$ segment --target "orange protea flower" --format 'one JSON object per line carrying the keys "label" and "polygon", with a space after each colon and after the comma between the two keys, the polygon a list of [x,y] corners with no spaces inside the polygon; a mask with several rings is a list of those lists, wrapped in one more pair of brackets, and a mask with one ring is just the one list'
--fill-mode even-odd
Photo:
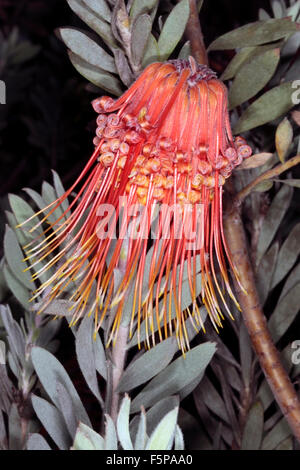
{"label": "orange protea flower", "polygon": [[[189,60],[173,60],[149,65],[132,86],[116,101],[107,96],[94,100],[93,107],[99,114],[97,121],[97,136],[94,140],[96,148],[85,168],[72,187],[49,207],[49,214],[32,229],[42,224],[66,199],[81,182],[78,193],[62,216],[45,230],[47,238],[34,246],[27,245],[27,259],[33,259],[32,266],[52,253],[53,257],[34,277],[38,277],[57,263],[56,272],[36,290],[33,299],[52,287],[44,300],[42,310],[54,299],[62,295],[71,282],[76,281],[72,297],[73,324],[85,314],[94,314],[97,332],[109,309],[113,307],[114,318],[108,343],[116,338],[124,306],[131,291],[132,311],[130,332],[136,319],[138,331],[142,320],[146,320],[146,328],[155,342],[153,322],[157,320],[159,340],[175,331],[180,347],[183,351],[189,346],[184,320],[188,314],[197,326],[202,324],[197,304],[196,278],[201,270],[201,298],[215,327],[220,327],[223,316],[219,301],[231,315],[225,299],[224,289],[238,306],[230,285],[226,259],[238,282],[238,273],[231,262],[222,227],[222,194],[225,181],[235,167],[251,154],[251,149],[242,138],[232,138],[227,107],[227,89],[207,66],[197,64],[191,57]],[[182,284],[185,271],[192,300],[191,308],[182,313]],[[146,293],[144,283],[146,254],[152,242],[152,260],[147,269]],[[175,304],[175,316],[171,310]]]}

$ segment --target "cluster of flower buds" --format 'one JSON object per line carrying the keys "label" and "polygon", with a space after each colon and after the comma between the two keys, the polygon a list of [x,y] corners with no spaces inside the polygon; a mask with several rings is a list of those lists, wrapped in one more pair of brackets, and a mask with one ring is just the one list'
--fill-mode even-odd
{"label": "cluster of flower buds", "polygon": [[[231,288],[228,272],[228,263],[238,283],[238,274],[230,258],[222,223],[222,189],[226,179],[243,160],[251,155],[251,149],[242,137],[233,138],[229,120],[226,88],[213,71],[191,59],[150,64],[131,87],[119,98],[102,97],[93,101],[93,107],[98,114],[95,150],[80,175],[66,193],[56,201],[49,215],[76,190],[76,195],[65,214],[69,213],[68,219],[62,224],[61,217],[56,221],[57,228],[34,248],[30,250],[30,258],[37,258],[34,265],[50,253],[57,252],[53,260],[40,270],[40,275],[57,262],[57,272],[37,289],[35,297],[50,290],[42,309],[54,299],[62,295],[72,280],[81,279],[70,299],[73,303],[73,324],[86,313],[87,303],[95,318],[95,330],[99,329],[109,308],[116,307],[108,343],[115,340],[132,282],[134,295],[131,318],[137,318],[138,330],[142,320],[147,322],[146,330],[150,331],[158,318],[158,335],[161,340],[176,331],[179,346],[184,352],[188,345],[182,301],[183,273],[187,268],[192,308],[187,312],[199,326],[202,321],[197,302],[198,297],[196,259],[201,271],[201,297],[216,330],[222,325],[223,314],[219,304],[220,298],[227,313],[231,315],[224,296],[224,286],[232,300],[238,305]],[[180,213],[166,218],[164,210],[158,211],[152,258],[147,281],[144,276],[151,225],[147,218],[154,213],[153,207],[172,209],[177,202]],[[118,238],[112,249],[112,243],[115,226],[116,217],[120,217],[124,197],[128,206],[140,203],[144,205],[140,219],[126,213],[121,225]],[[116,291],[115,270],[121,262],[123,277]],[[126,233],[129,239],[125,260],[123,254],[123,240]],[[104,220],[99,209],[112,209]],[[131,238],[128,233],[140,232],[144,235]],[[215,266],[217,260],[222,283],[217,276]],[[99,226],[105,229],[104,236],[99,236]],[[148,290],[146,298],[142,296],[147,282]],[[179,273],[179,284],[174,285]],[[163,333],[159,322],[163,321]],[[151,340],[155,343],[155,331]]]}
{"label": "cluster of flower buds", "polygon": [[[106,114],[116,103],[109,97],[102,97],[93,101],[93,106],[96,112],[100,113],[97,119],[97,127],[94,145],[99,148],[99,155],[98,160],[106,169],[115,165],[119,170],[115,185],[119,184],[126,166],[131,169],[125,173],[128,180],[125,191],[129,193],[132,185],[136,185],[137,201],[145,205],[150,183],[154,186],[153,199],[163,201],[174,186],[174,177],[177,178],[177,203],[197,203],[202,201],[202,186],[207,187],[212,193],[216,187],[223,186],[235,167],[241,164],[243,160],[251,155],[251,149],[242,137],[231,138],[227,147],[216,148],[216,154],[211,157],[208,146],[208,142],[198,142],[198,146],[183,150],[178,140],[169,131],[169,135],[162,135],[162,129],[153,123],[150,116],[149,109],[145,106],[139,109],[136,115],[127,112],[125,108],[116,113]],[[188,86],[193,89],[199,81],[210,80],[216,82],[215,73],[203,66],[192,74],[188,81]],[[187,66],[186,62],[170,61],[179,73]],[[193,125],[201,126],[204,116],[201,120]]]}

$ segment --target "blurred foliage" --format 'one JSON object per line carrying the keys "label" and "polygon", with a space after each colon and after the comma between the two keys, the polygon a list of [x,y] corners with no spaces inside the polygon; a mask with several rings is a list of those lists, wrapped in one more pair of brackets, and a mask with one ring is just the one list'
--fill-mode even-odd
{"label": "blurred foliage", "polygon": [[[190,351],[183,357],[177,351],[175,338],[169,338],[147,351],[139,350],[135,335],[128,345],[128,358],[118,391],[125,395],[115,425],[106,412],[106,398],[110,389],[108,362],[110,351],[105,349],[105,322],[94,342],[92,338],[92,319],[86,317],[80,324],[69,329],[69,303],[63,299],[52,303],[42,316],[36,315],[41,298],[28,303],[34,286],[24,268],[22,246],[34,238],[27,228],[15,230],[15,226],[63,194],[64,190],[57,173],[53,172],[53,185],[43,183],[41,194],[36,191],[39,182],[48,178],[50,167],[64,175],[63,182],[68,184],[77,173],[91,148],[86,125],[93,116],[89,108],[89,92],[120,94],[147,63],[173,56],[187,57],[190,48],[182,37],[188,14],[188,1],[175,2],[147,0],[130,2],[103,0],[66,0],[70,7],[82,20],[77,20],[61,2],[22,1],[18,7],[8,0],[0,9],[0,17],[7,23],[0,38],[1,52],[0,76],[7,84],[8,104],[0,108],[2,162],[5,168],[2,190],[19,190],[26,180],[26,196],[12,195],[3,201],[7,223],[3,243],[5,254],[0,266],[1,315],[0,320],[0,447],[4,449],[184,449],[298,449],[259,367],[240,314],[232,304],[235,321],[226,323],[219,336],[206,321],[206,334],[196,334],[191,325],[186,322],[192,339]],[[239,9],[230,17],[226,9],[228,2],[218,2],[219,11],[224,21],[221,27],[208,1],[202,7],[205,38],[208,42],[212,64],[228,85],[232,119],[236,132],[244,132],[256,154],[233,175],[238,190],[265,171],[299,153],[299,112],[291,101],[292,85],[300,66],[298,21],[300,1],[274,1],[268,2],[251,2],[251,10],[246,23]],[[297,199],[300,177],[298,168],[255,188],[245,202],[243,212],[259,293],[273,338],[281,352],[283,361],[295,385],[299,384],[300,366],[292,361],[294,341],[299,339],[300,268],[299,259],[299,205]],[[70,59],[77,72],[69,65],[64,45],[52,34],[52,30],[69,22],[74,26],[60,28],[56,34],[67,44]],[[56,12],[47,22],[42,22],[53,6]],[[266,5],[258,13],[258,3]],[[201,312],[205,321],[206,313],[203,306]]]}

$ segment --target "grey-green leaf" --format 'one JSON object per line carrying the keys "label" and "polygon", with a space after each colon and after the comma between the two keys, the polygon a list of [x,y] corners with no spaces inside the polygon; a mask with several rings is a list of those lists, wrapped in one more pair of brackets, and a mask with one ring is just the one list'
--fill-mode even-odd
{"label": "grey-green leaf", "polygon": [[9,445],[9,449],[12,450],[22,450],[22,435],[21,430],[22,432],[21,419],[18,410],[17,406],[14,402],[11,407],[10,412],[8,418],[8,427]]}
{"label": "grey-green leaf", "polygon": [[257,50],[257,49],[256,45],[252,47],[245,47],[238,50],[234,57],[232,59],[227,66],[220,78],[224,81],[224,80],[228,80],[233,78],[242,65],[253,56],[254,51]]}
{"label": "grey-green leaf", "polygon": [[273,313],[272,314],[268,323],[271,334],[274,341],[278,341],[287,330],[295,319],[297,314],[299,310],[300,298],[300,283],[298,283],[279,301]]}
{"label": "grey-green leaf", "polygon": [[132,26],[131,33],[131,49],[132,57],[134,64],[138,67],[141,65],[144,55],[148,41],[152,26],[152,22],[150,16],[146,14],[142,14],[136,18]]}
{"label": "grey-green leaf", "polygon": [[109,73],[102,70],[90,64],[77,55],[70,51],[69,52],[69,57],[74,67],[82,76],[95,85],[114,95],[118,96],[122,94],[122,90],[120,81],[114,76]]}
{"label": "grey-green leaf", "polygon": [[159,61],[158,60],[159,54],[158,45],[156,40],[154,36],[150,33],[146,47],[142,63],[142,66],[145,67],[151,63]]}
{"label": "grey-green leaf", "polygon": [[193,393],[195,401],[199,400],[205,404],[213,413],[224,421],[229,424],[229,420],[224,401],[223,400],[218,392],[215,387],[206,375],[205,375],[202,380]]}
{"label": "grey-green leaf", "polygon": [[102,18],[109,23],[111,19],[111,12],[107,4],[106,0],[83,0],[84,5],[85,4],[93,11]]}
{"label": "grey-green leaf", "polygon": [[102,341],[99,335],[99,333],[96,337],[95,341],[93,341],[93,348],[95,360],[95,366],[98,373],[105,379],[107,379],[107,367],[105,350],[103,346]]}
{"label": "grey-green leaf", "polygon": [[158,40],[158,47],[161,61],[166,60],[173,51],[181,38],[184,32],[189,16],[189,0],[181,0],[172,10],[165,22]]}
{"label": "grey-green leaf", "polygon": [[95,360],[93,344],[93,318],[85,316],[83,319],[77,331],[75,340],[76,354],[79,365],[86,382],[90,389],[103,406],[103,401],[99,390],[97,378]]}
{"label": "grey-green leaf", "polygon": [[172,359],[178,347],[174,336],[163,341],[154,347],[147,351],[140,357],[132,362],[123,373],[118,389],[121,392],[126,392],[142,384],[149,380],[155,375],[156,375],[168,365]]}
{"label": "grey-green leaf", "polygon": [[107,414],[105,416],[106,421],[105,426],[105,430],[104,449],[107,450],[118,450],[118,444],[116,431],[114,423],[111,417]]}
{"label": "grey-green leaf", "polygon": [[184,450],[184,437],[180,427],[177,424],[176,426],[175,435],[174,450]]}
{"label": "grey-green leaf", "polygon": [[240,322],[239,340],[240,360],[241,364],[242,374],[244,385],[249,388],[250,385],[251,376],[252,356],[252,349],[250,340],[248,332],[244,322]]}
{"label": "grey-green leaf", "polygon": [[297,31],[298,28],[296,24],[289,19],[284,18],[282,19],[272,19],[265,21],[259,21],[242,26],[219,37],[210,44],[208,50],[218,50],[233,49],[242,47],[259,45],[274,41],[286,37],[292,33]]}
{"label": "grey-green leaf", "polygon": [[104,440],[101,435],[95,432],[92,428],[88,426],[83,423],[79,423],[72,448],[72,450],[104,450]]}
{"label": "grey-green leaf", "polygon": [[78,423],[76,418],[76,414],[72,400],[71,396],[69,394],[64,385],[57,381],[56,383],[57,399],[59,403],[59,408],[62,414],[68,430],[71,437],[75,438],[76,431]]}
{"label": "grey-green leaf", "polygon": [[234,133],[238,134],[272,121],[275,119],[288,112],[294,105],[292,101],[292,95],[293,91],[292,86],[292,82],[285,82],[273,88],[265,93],[249,106],[240,118],[234,128]]}
{"label": "grey-green leaf", "polygon": [[117,72],[114,61],[113,57],[111,56],[100,46],[94,41],[86,34],[78,29],[70,28],[59,28],[59,35],[66,45],[72,52],[80,57],[89,64],[109,72],[115,73]]}
{"label": "grey-green leaf", "polygon": [[186,41],[186,42],[181,49],[178,55],[178,59],[188,59],[191,54],[191,50],[190,41]]}
{"label": "grey-green leaf", "polygon": [[136,434],[135,442],[134,447],[135,450],[144,450],[145,448],[146,443],[147,439],[146,428],[146,414],[144,409],[142,409],[140,415],[139,422]]}
{"label": "grey-green leaf", "polygon": [[30,297],[28,289],[24,287],[24,285],[16,278],[14,274],[7,265],[4,265],[3,270],[4,277],[7,284],[7,285],[15,297],[27,311],[31,308],[30,307],[29,301]]}
{"label": "grey-green leaf", "polygon": [[142,405],[146,408],[152,405],[157,401],[167,396],[178,393],[181,389],[191,382],[204,371],[215,353],[216,348],[215,343],[208,342],[195,347],[187,352],[185,356],[181,356],[168,366],[153,379],[150,382],[137,396],[132,402],[131,411],[134,412],[138,411]]}
{"label": "grey-green leaf", "polygon": [[24,259],[24,255],[20,247],[16,236],[14,231],[8,226],[6,228],[4,238],[4,251],[6,260],[11,270],[19,281],[27,288],[30,290],[33,288],[33,284],[31,281],[31,277],[28,271],[23,272],[27,268],[27,264],[22,261]]}
{"label": "grey-green leaf", "polygon": [[279,246],[278,242],[274,242],[271,246],[267,252],[263,257],[259,265],[257,272],[257,286],[260,299],[262,305],[264,305],[269,293],[271,287],[271,283],[275,267],[277,260]]}
{"label": "grey-green leaf", "polygon": [[27,450],[51,450],[51,449],[44,437],[37,433],[33,433],[31,434],[30,434],[28,439],[27,442]]}
{"label": "grey-green leaf", "polygon": [[291,231],[280,249],[277,261],[276,266],[272,279],[272,287],[276,286],[287,274],[294,264],[296,259],[300,252],[300,247],[299,243],[300,237],[300,223],[295,225],[295,226]]}
{"label": "grey-green leaf", "polygon": [[274,449],[291,434],[291,431],[287,422],[285,418],[282,418],[272,429],[266,436],[263,440],[261,448],[263,450],[270,450]]}
{"label": "grey-green leaf", "polygon": [[278,180],[276,179],[275,181],[283,183],[288,185],[292,187],[300,188],[300,179],[290,179]]}
{"label": "grey-green leaf", "polygon": [[273,200],[263,221],[257,246],[256,263],[258,265],[273,239],[284,216],[289,206],[293,192],[291,188],[287,186],[283,186],[276,195]]}
{"label": "grey-green leaf", "polygon": [[[161,420],[161,417],[170,411],[179,406],[179,399],[178,395],[174,396],[168,396],[157,402],[147,411],[146,415],[147,429],[147,434],[151,434]],[[133,421],[137,418],[135,417]]]}
{"label": "grey-green leaf", "polygon": [[[11,194],[9,196],[9,202],[18,224],[22,223],[34,215],[34,212],[30,205],[24,201],[21,197]],[[36,231],[29,235],[29,230],[37,223],[38,219],[36,218],[24,225],[23,230],[26,231],[26,236],[33,238],[36,238],[37,233],[41,233],[42,230],[40,226]]]}
{"label": "grey-green leaf", "polygon": [[264,410],[262,405],[260,401],[258,401],[252,405],[248,414],[243,434],[242,441],[241,450],[259,450],[261,445],[263,433],[264,423]]}
{"label": "grey-green leaf", "polygon": [[38,418],[50,436],[58,447],[62,450],[66,450],[70,447],[71,441],[70,436],[68,432],[62,415],[60,411],[55,408],[54,406],[44,399],[38,396],[32,395],[32,404],[35,412]]}
{"label": "grey-green leaf", "polygon": [[113,51],[116,65],[121,81],[128,87],[131,85],[134,80],[134,77],[127,60],[125,53],[120,49],[114,49]]}
{"label": "grey-green leaf", "polygon": [[57,396],[56,381],[60,382],[66,389],[71,397],[76,414],[76,419],[90,426],[90,421],[86,412],[82,404],[79,396],[76,390],[64,368],[58,360],[50,353],[44,349],[39,347],[33,347],[31,355],[32,361],[37,374],[44,388],[49,396],[57,407],[60,408],[60,403]]}
{"label": "grey-green leaf", "polygon": [[116,47],[117,45],[113,35],[109,24],[102,19],[89,8],[84,0],[67,0],[70,7],[83,21],[101,37],[108,46],[112,47]]}
{"label": "grey-green leaf", "polygon": [[25,357],[25,339],[22,331],[18,323],[14,320],[9,306],[6,307],[0,304],[0,316],[3,325],[6,331],[11,353],[13,354],[13,356],[18,358],[21,364],[24,363]]}
{"label": "grey-green leaf", "polygon": [[256,56],[248,61],[238,70],[229,92],[229,99],[230,109],[235,107],[255,96],[269,81],[273,75],[277,67],[280,56],[280,49],[273,49]]}
{"label": "grey-green leaf", "polygon": [[126,394],[122,401],[117,419],[117,431],[120,442],[124,450],[133,450],[133,447],[130,435],[129,428],[129,420],[130,406],[131,400]]}
{"label": "grey-green leaf", "polygon": [[177,421],[178,413],[178,407],[177,407],[165,415],[154,430],[149,439],[145,450],[170,450],[172,446],[174,439]]}
{"label": "grey-green leaf", "polygon": [[150,13],[154,8],[158,2],[158,0],[134,0],[131,7],[130,12],[130,18],[133,20],[138,16],[144,13]]}

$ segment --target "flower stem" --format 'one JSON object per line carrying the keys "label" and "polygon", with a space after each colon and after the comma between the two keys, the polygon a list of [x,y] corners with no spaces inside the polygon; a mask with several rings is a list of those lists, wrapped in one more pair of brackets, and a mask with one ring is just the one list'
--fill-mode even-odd
{"label": "flower stem", "polygon": [[110,375],[111,373],[111,394],[109,402],[109,406],[107,411],[110,415],[113,421],[116,422],[117,417],[119,408],[120,394],[117,390],[124,369],[126,358],[127,348],[128,330],[128,326],[124,326],[120,325],[117,340],[115,345],[112,349],[111,365]]}
{"label": "flower stem", "polygon": [[[241,217],[237,205],[232,203],[235,198],[235,194],[232,180],[228,180],[226,187],[229,197],[228,211],[225,215],[224,222],[225,234],[234,265],[238,266],[241,283],[247,292],[246,295],[237,285],[237,294],[242,310],[244,319],[252,344],[253,348],[256,353],[263,371],[276,400],[288,422],[296,438],[300,441],[300,402],[288,376],[281,362],[280,356],[274,344],[267,326],[267,322],[260,304],[253,271],[248,254],[247,242]],[[207,64],[207,55],[205,51],[201,29],[197,11],[195,1],[190,0],[190,16],[186,30],[186,34],[191,44],[193,55],[199,63]],[[270,170],[267,176],[260,175],[261,181],[272,176],[276,176],[298,162],[298,156],[287,162],[278,169]],[[244,188],[244,198],[247,193]],[[243,199],[239,193],[239,200]],[[256,182],[254,186],[260,181]]]}
{"label": "flower stem", "polygon": [[300,155],[296,155],[296,156],[290,159],[284,163],[276,166],[276,167],[265,172],[259,176],[242,189],[240,192],[235,195],[234,199],[234,203],[238,205],[243,201],[248,194],[250,194],[253,189],[260,183],[266,180],[268,180],[277,176],[300,163]]}

